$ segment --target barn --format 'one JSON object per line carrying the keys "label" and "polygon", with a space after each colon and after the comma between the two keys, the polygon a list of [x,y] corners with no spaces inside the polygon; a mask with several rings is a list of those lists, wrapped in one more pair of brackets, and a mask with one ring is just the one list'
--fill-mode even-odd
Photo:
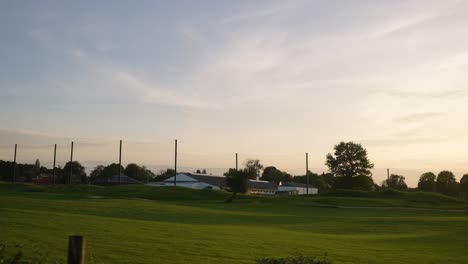
{"label": "barn", "polygon": [[[227,185],[225,176],[218,176],[202,174],[194,173],[179,173],[177,175],[176,182],[177,186],[185,187],[195,189],[202,189],[225,190],[229,190]],[[275,195],[278,188],[276,184],[265,181],[249,180],[250,193],[255,194],[271,195]],[[153,186],[174,186],[174,177],[171,177],[163,181],[147,184]]]}

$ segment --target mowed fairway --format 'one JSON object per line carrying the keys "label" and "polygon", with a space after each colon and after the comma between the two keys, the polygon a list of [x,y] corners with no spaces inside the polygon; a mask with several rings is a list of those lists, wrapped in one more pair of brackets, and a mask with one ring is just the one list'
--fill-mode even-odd
{"label": "mowed fairway", "polygon": [[[211,191],[195,191],[178,188],[137,186],[127,187],[85,187],[51,189],[22,187],[0,184],[0,241],[9,245],[22,243],[25,256],[30,258],[34,251],[47,252],[51,261],[65,262],[68,235],[83,234],[87,240],[87,263],[253,263],[259,257],[282,257],[294,255],[322,256],[326,254],[333,263],[468,263],[468,212],[457,212],[401,209],[359,209],[325,208],[317,205],[321,197],[286,197],[276,198],[242,197],[231,204],[222,203],[226,193]],[[455,207],[467,207],[465,203]],[[363,200],[355,199],[362,205]]]}

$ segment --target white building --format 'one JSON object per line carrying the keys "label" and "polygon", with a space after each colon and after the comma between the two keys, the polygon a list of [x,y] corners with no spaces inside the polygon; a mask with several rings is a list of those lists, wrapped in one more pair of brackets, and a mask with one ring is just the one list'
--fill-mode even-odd
{"label": "white building", "polygon": [[[225,190],[229,190],[229,187],[227,185],[225,176],[215,176],[203,174],[189,173],[178,173],[176,179],[176,185],[181,187],[185,187],[195,189],[202,189]],[[254,194],[271,195],[275,195],[279,187],[276,184],[265,181],[249,180],[250,193]],[[174,176],[163,181],[152,183],[146,184],[153,186],[174,186]]]}
{"label": "white building", "polygon": [[[178,173],[176,179],[176,185],[181,187],[185,187],[195,189],[204,189],[223,190],[227,188],[225,176],[214,176],[202,174],[188,173]],[[146,185],[161,186],[174,186],[174,176],[163,181],[150,183]]]}
{"label": "white building", "polygon": [[[305,184],[288,182],[286,183],[280,183],[280,185],[278,188],[278,192],[282,193],[297,194],[301,195],[303,194],[307,194],[307,185]],[[313,187],[312,188],[309,184],[308,193],[311,194],[318,194],[318,189]]]}

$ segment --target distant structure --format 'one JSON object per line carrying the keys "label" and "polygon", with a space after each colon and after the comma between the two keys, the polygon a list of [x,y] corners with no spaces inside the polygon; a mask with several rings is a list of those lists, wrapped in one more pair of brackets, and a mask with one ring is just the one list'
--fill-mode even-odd
{"label": "distant structure", "polygon": [[[280,183],[280,185],[278,188],[278,194],[285,194],[289,195],[294,194],[302,195],[303,194],[307,194],[307,184],[288,182],[284,182],[286,183]],[[309,185],[309,194],[318,194],[318,189],[314,188]]]}
{"label": "distant structure", "polygon": [[[225,176],[218,176],[202,174],[190,173],[177,173],[177,186],[185,187],[195,189],[201,189],[224,190],[229,191],[230,189],[227,185]],[[250,194],[275,195],[279,187],[275,184],[267,181],[263,181],[249,180]],[[150,183],[147,185],[156,186],[174,186],[174,176],[165,180],[158,182]]]}

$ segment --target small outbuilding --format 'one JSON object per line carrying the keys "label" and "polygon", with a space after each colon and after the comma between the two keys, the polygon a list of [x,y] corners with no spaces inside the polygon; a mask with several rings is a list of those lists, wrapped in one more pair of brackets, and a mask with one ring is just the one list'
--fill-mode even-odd
{"label": "small outbuilding", "polygon": [[[286,183],[280,183],[279,187],[278,188],[278,192],[281,194],[298,195],[307,194],[307,184],[288,182],[284,182]],[[318,189],[313,187],[309,185],[308,192],[310,194],[318,194]]]}

